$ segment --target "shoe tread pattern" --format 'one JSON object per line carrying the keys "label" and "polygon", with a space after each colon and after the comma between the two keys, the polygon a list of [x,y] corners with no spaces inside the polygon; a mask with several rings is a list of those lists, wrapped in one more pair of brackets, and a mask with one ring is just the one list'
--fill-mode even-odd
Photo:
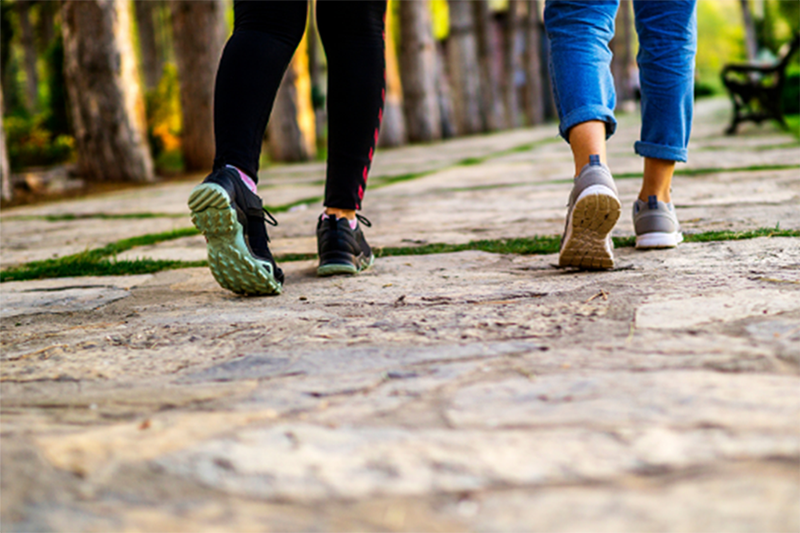
{"label": "shoe tread pattern", "polygon": [[559,267],[573,267],[588,270],[605,270],[614,268],[614,261],[613,254],[606,246],[607,238],[620,216],[621,206],[618,198],[605,194],[590,194],[578,200],[572,212],[571,227],[571,234],[560,252],[559,261]]}
{"label": "shoe tread pattern", "polygon": [[229,197],[222,187],[211,182],[196,186],[190,195],[188,203],[192,213],[192,222],[206,238],[207,242],[209,267],[215,280],[224,288],[238,294],[247,295],[276,295],[281,293],[282,286],[274,277],[271,264],[253,257],[245,244],[242,225],[238,222],[235,210],[231,205]]}

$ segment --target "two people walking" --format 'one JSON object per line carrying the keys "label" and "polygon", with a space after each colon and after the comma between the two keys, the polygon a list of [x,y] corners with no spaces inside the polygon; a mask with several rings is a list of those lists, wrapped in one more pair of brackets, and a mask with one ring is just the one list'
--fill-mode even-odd
{"label": "two people walking", "polygon": [[[238,294],[280,294],[284,276],[270,253],[265,223],[277,224],[263,209],[257,190],[260,144],[280,82],[306,27],[307,2],[234,1],[234,31],[223,52],[216,81],[214,109],[216,153],[213,172],[191,192],[189,203],[193,221],[207,239],[210,269],[220,285]],[[376,146],[385,95],[385,0],[353,1],[317,0],[317,25],[328,62],[328,94],[329,138],[324,207],[317,224],[319,275],[354,274],[370,266],[375,259],[361,228],[370,222],[356,213],[361,207]],[[575,164],[575,176],[559,258],[560,266],[587,269],[610,269],[614,264],[610,233],[620,216],[621,206],[606,157],[606,140],[615,132],[615,98],[608,44],[612,37],[619,0],[548,0],[545,7],[545,26],[551,47],[551,76],[560,120],[559,133],[570,144]],[[644,181],[633,211],[637,248],[674,247],[683,240],[669,193],[675,162],[686,160],[692,118],[694,63],[696,48],[696,0],[633,0],[640,49],[638,56],[642,97],[642,131],[634,150],[644,158]]]}

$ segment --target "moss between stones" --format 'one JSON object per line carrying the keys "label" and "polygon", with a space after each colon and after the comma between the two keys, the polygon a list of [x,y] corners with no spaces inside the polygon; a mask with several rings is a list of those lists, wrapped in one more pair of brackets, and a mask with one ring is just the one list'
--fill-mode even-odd
{"label": "moss between stones", "polygon": [[[142,259],[118,261],[112,256],[135,247],[149,245],[198,234],[195,228],[184,229],[121,240],[103,247],[59,258],[33,262],[0,271],[0,282],[65,277],[122,275],[150,273],[172,269],[208,266],[206,261],[185,261]],[[516,254],[525,255],[558,253],[560,236],[535,236],[530,238],[482,240],[461,244],[434,243],[413,247],[396,247],[376,248],[377,257],[424,255],[476,250],[500,254]],[[800,230],[784,230],[777,228],[760,228],[755,230],[741,232],[725,231],[714,231],[685,235],[685,242],[706,242],[749,239],[761,237],[800,237]],[[317,254],[285,254],[276,257],[277,262],[288,262],[314,259]],[[635,246],[635,237],[614,237],[614,244],[618,248]]]}

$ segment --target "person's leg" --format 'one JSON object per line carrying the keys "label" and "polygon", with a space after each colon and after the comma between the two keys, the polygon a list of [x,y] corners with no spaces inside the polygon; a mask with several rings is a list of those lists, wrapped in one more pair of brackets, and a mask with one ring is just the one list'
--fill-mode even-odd
{"label": "person's leg", "polygon": [[634,204],[634,224],[637,236],[637,248],[673,247],[683,240],[671,200],[671,185],[676,161],[685,162],[692,121],[694,77],[694,63],[697,41],[695,0],[672,0],[666,1],[634,0],[636,27],[640,43],[637,61],[639,65],[642,100],[642,121],[641,138],[634,146],[636,153],[644,157],[644,178],[638,199]]}
{"label": "person's leg", "polygon": [[234,30],[223,51],[216,79],[214,102],[214,123],[216,150],[214,165],[215,170],[228,165],[236,166],[256,182],[263,136],[277,92],[287,67],[304,33],[307,19],[307,1],[244,1],[236,0],[234,4]]}
{"label": "person's leg", "polygon": [[322,0],[317,3],[317,24],[328,62],[328,91],[327,100],[328,122],[328,154],[325,199],[324,204],[329,213],[342,215],[351,220],[355,220],[355,211],[361,208],[370,165],[375,151],[385,95],[385,37],[384,28],[386,1],[334,1]]}
{"label": "person's leg", "polygon": [[268,246],[269,241],[261,199],[256,193],[258,163],[263,135],[281,79],[304,32],[306,21],[306,2],[252,2],[236,1],[234,31],[223,52],[216,79],[214,109],[216,152],[213,171],[189,194],[188,205],[192,212],[192,221],[207,240],[209,266],[214,277],[221,286],[236,293],[252,295],[280,294],[283,281],[283,272],[277,266]]}
{"label": "person's leg", "polygon": [[608,45],[614,34],[614,22],[619,0],[548,0],[545,7],[545,28],[550,41],[551,55],[550,66],[553,88],[560,120],[559,129],[561,136],[570,143],[575,161],[576,176],[589,161],[589,155],[598,155],[605,164],[605,140],[613,134],[617,124],[614,115],[615,99],[614,84],[610,69],[612,54]]}
{"label": "person's leg", "polygon": [[320,0],[317,4],[317,24],[328,62],[328,158],[324,206],[325,210],[318,222],[317,231],[319,264],[317,275],[354,274],[370,266],[374,257],[356,217],[356,210],[361,208],[369,170],[376,147],[385,94],[385,23],[386,1],[336,1]]}
{"label": "person's leg", "polygon": [[606,164],[606,139],[615,132],[616,122],[613,112],[615,101],[614,85],[610,70],[611,54],[608,44],[613,36],[618,1],[593,1],[548,0],[545,9],[545,26],[551,45],[551,76],[560,122],[559,130],[562,137],[570,143],[575,166],[575,178],[569,201],[565,229],[559,256],[559,266],[589,269],[606,269],[614,266],[610,233],[619,217],[620,205],[612,176]]}
{"label": "person's leg", "polygon": [[671,181],[676,161],[685,162],[692,121],[695,57],[697,44],[696,13],[696,0],[634,0],[636,27],[640,43],[640,48],[637,59],[639,65],[642,100],[642,119],[641,140],[635,143],[635,152],[645,158],[644,179],[639,198],[645,201],[654,194],[661,201],[669,202]]}

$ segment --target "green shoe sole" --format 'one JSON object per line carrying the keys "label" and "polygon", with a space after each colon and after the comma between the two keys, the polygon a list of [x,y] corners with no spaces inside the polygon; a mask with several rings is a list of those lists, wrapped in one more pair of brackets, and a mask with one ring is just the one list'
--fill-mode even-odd
{"label": "green shoe sole", "polygon": [[352,264],[341,264],[337,263],[318,266],[317,275],[321,277],[336,275],[354,275],[372,266],[374,262],[374,255],[371,255],[368,261],[358,268]]}
{"label": "green shoe sole", "polygon": [[196,186],[189,195],[188,206],[192,212],[191,221],[206,238],[210,270],[216,281],[224,288],[238,294],[247,295],[277,295],[281,293],[282,285],[275,279],[272,264],[253,257],[245,242],[242,225],[238,222],[236,213],[225,190],[217,184],[207,183]]}

